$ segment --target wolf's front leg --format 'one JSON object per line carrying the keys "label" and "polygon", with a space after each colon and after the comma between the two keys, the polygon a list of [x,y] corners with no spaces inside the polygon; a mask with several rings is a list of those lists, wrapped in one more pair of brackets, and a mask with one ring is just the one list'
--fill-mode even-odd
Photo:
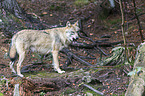
{"label": "wolf's front leg", "polygon": [[16,74],[16,72],[13,66],[14,65],[14,61],[12,62],[11,60],[10,64],[10,68],[14,74],[15,72]]}
{"label": "wolf's front leg", "polygon": [[59,73],[65,73],[65,71],[61,71],[60,67],[59,66],[58,55],[58,51],[52,51],[53,59],[54,69]]}

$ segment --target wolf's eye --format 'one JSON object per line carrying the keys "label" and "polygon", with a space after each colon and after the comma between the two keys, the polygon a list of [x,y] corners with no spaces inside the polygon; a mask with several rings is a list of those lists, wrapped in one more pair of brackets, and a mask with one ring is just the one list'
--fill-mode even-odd
{"label": "wolf's eye", "polygon": [[76,32],[72,31],[70,32],[73,34]]}

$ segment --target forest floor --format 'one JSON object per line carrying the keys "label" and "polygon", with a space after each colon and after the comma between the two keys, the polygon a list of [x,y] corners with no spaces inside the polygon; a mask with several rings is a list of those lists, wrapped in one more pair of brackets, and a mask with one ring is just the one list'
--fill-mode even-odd
{"label": "forest floor", "polygon": [[[27,55],[24,62],[23,61],[22,68],[23,68],[27,65],[28,66],[27,72],[23,72],[25,78],[21,78],[23,82],[21,82],[20,89],[22,94],[26,94],[22,96],[52,96],[90,96],[92,95],[97,96],[101,96],[84,86],[83,84],[86,84],[105,94],[103,96],[123,96],[128,86],[129,76],[127,76],[127,72],[128,72],[132,69],[132,65],[123,65],[125,64],[115,65],[101,66],[93,68],[89,66],[83,64],[73,59],[72,60],[70,65],[66,67],[62,67],[66,64],[67,56],[60,52],[59,55],[59,60],[61,68],[67,72],[63,74],[59,74],[54,71],[52,65],[51,66],[52,60],[50,55],[50,59],[46,58],[43,64],[37,62],[37,58],[38,60],[38,55],[34,53]],[[96,9],[96,4],[90,2],[84,5],[80,5],[74,0],[30,0],[18,0],[20,5],[27,14],[32,14],[47,24],[54,26],[60,24],[64,25],[68,20],[74,22],[81,17],[88,18],[87,20],[82,22],[83,30],[92,40],[96,41],[107,40],[105,43],[106,45],[108,43],[119,42],[123,40],[121,29],[121,16],[119,12],[115,13],[116,11],[111,12],[108,17],[104,18],[98,19],[98,9]],[[7,87],[3,81],[0,86],[1,87],[0,91],[6,96],[12,96],[14,89],[15,79],[18,79],[18,77],[13,77],[9,65],[10,60],[6,55],[9,49],[11,38],[6,38],[1,31],[0,36],[0,68],[1,68],[0,72],[1,80],[5,78],[5,80],[9,82]],[[128,12],[128,17],[126,23],[127,27],[126,34],[127,44],[128,46],[134,44],[136,48],[141,42],[140,35],[138,28],[136,19],[130,19],[135,16],[129,13]],[[100,60],[100,50],[93,48],[92,49],[78,48],[69,46],[68,48],[75,54],[80,57],[84,58],[84,60],[95,66]],[[109,46],[99,46],[106,54],[110,54],[112,49],[117,46],[123,46],[123,42],[121,44]],[[84,42],[88,44],[93,43],[86,38],[79,38],[78,41],[80,42]],[[145,15],[141,15],[140,19],[142,26],[145,25]],[[143,26],[143,35],[145,36],[144,28]],[[85,58],[86,57],[91,57],[91,59]],[[31,82],[33,84],[27,84]],[[102,57],[107,57],[106,55]],[[27,87],[24,85],[29,85]],[[16,68],[16,63],[15,66]]]}

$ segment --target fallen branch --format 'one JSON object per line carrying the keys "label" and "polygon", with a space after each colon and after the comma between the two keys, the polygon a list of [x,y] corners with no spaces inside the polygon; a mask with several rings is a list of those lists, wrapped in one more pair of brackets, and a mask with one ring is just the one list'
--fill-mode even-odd
{"label": "fallen branch", "polygon": [[73,56],[66,52],[64,53],[67,55],[67,59],[65,65],[62,67],[66,67],[69,66],[72,62]]}
{"label": "fallen branch", "polygon": [[113,45],[122,44],[123,42],[123,40],[115,42],[103,42],[97,45],[100,47],[112,47]]}
{"label": "fallen branch", "polygon": [[88,62],[85,61],[70,51],[69,49],[65,48],[60,51],[62,52],[73,57],[73,58],[81,63],[86,65],[89,66],[94,66]]}
{"label": "fallen branch", "polygon": [[92,43],[90,44],[78,42],[74,41],[70,46],[75,47],[84,48],[91,49],[98,46],[101,47],[113,47],[111,46],[116,45],[124,42],[123,41],[123,40],[115,42],[102,42],[106,40],[102,40],[98,41],[93,41],[97,43]]}
{"label": "fallen branch", "polygon": [[94,48],[97,50],[99,50],[102,54],[103,52],[103,55],[107,56],[109,54],[107,54],[99,47],[97,47],[96,43],[91,44],[83,43],[73,42],[70,46],[74,47],[85,48],[91,49]]}
{"label": "fallen branch", "polygon": [[88,44],[86,43],[74,42],[69,46],[75,47],[84,48],[91,49],[95,47],[96,45],[96,43]]}
{"label": "fallen branch", "polygon": [[42,67],[39,67],[39,71],[43,66],[46,67],[46,64],[42,63],[32,63],[34,64],[30,64],[22,67],[21,72],[24,73],[31,72],[35,72],[32,70],[28,70],[30,69],[37,68],[38,65],[42,65]]}
{"label": "fallen branch", "polygon": [[[100,47],[113,47],[111,46],[116,45],[122,43],[123,43],[123,41],[111,42],[102,42],[108,40],[108,39],[101,40],[95,41],[91,40],[91,38],[88,40],[90,40],[94,43],[89,44],[85,43],[83,43],[75,41],[69,45],[72,47],[77,47],[82,48],[91,49],[95,48],[95,49],[100,51],[103,55],[107,56],[109,55],[105,53]],[[88,38],[88,37],[87,36],[87,38]]]}

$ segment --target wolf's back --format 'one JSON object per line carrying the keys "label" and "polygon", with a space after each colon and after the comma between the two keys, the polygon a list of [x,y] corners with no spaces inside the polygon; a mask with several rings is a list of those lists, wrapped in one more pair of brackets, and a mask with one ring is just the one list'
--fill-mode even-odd
{"label": "wolf's back", "polygon": [[15,35],[12,39],[9,50],[9,57],[11,61],[15,61],[17,58],[17,54],[15,42]]}

